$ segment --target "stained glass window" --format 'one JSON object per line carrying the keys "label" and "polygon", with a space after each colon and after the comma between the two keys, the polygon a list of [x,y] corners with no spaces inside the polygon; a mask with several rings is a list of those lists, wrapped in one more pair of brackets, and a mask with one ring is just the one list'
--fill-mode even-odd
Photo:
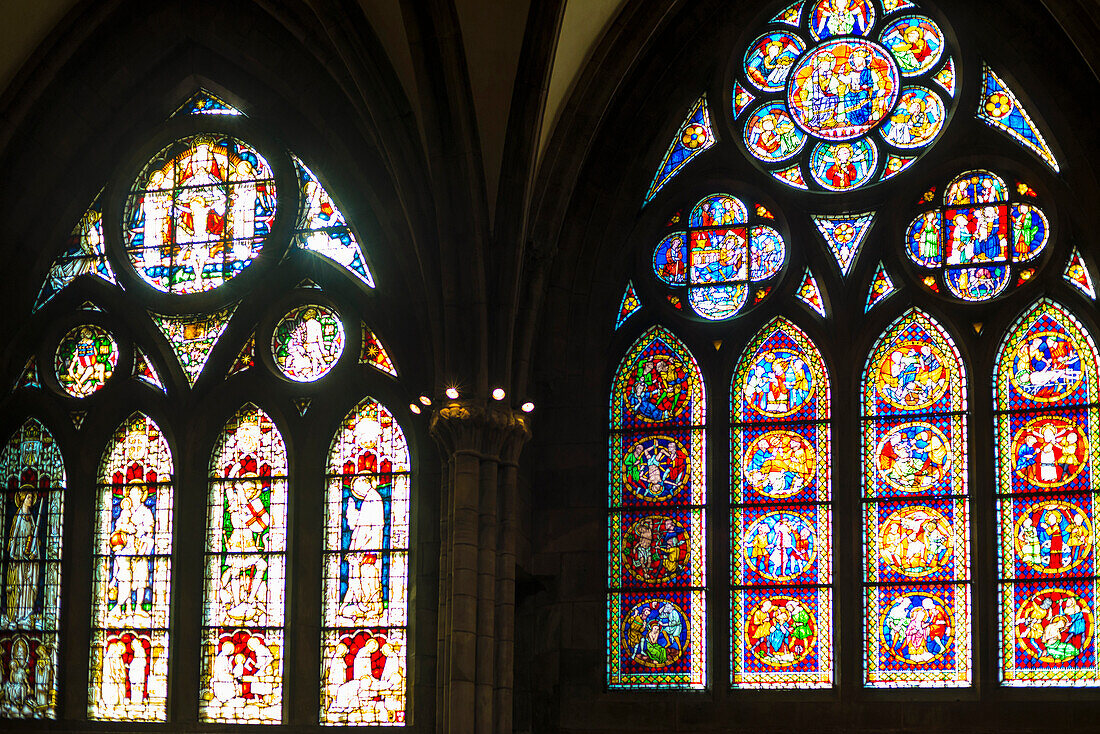
{"label": "stained glass window", "polygon": [[267,161],[253,148],[234,137],[206,134],[180,139],[157,154],[138,178],[127,202],[123,231],[124,244],[131,263],[141,278],[158,291],[182,294],[201,292],[217,288],[243,271],[263,248],[276,218],[276,193],[273,173]]}
{"label": "stained glass window", "polygon": [[284,653],[287,511],[287,450],[279,431],[268,415],[254,405],[246,405],[227,422],[211,455],[209,479],[205,598],[203,616],[200,718],[205,721],[243,723],[278,723],[282,717],[282,678]]}
{"label": "stained glass window", "polygon": [[73,328],[62,339],[55,353],[55,373],[59,383],[66,393],[75,397],[86,397],[101,389],[113,373],[118,362],[119,352],[116,342],[108,332],[98,326],[87,324]]}
{"label": "stained glass window", "polygon": [[659,166],[645,197],[645,203],[649,202],[665,184],[678,174],[689,161],[715,144],[716,140],[712,130],[705,95],[697,101],[676,133]]}
{"label": "stained glass window", "polygon": [[1075,248],[1072,252],[1063,274],[1064,279],[1091,300],[1095,300],[1096,293],[1088,267],[1079,251]]}
{"label": "stained glass window", "polygon": [[983,65],[983,81],[977,117],[988,125],[1004,132],[1021,145],[1035,153],[1057,173],[1060,169],[1059,164],[1038,128],[1015,94],[1001,78],[987,65]]}
{"label": "stained glass window", "polygon": [[958,350],[947,331],[923,311],[912,308],[888,326],[871,351],[862,379],[863,436],[862,440],[865,637],[864,644],[864,684],[873,687],[959,687],[971,684],[971,610],[967,429],[967,376]]}
{"label": "stained glass window", "polygon": [[193,385],[202,371],[213,349],[236,309],[236,304],[218,312],[183,316],[170,316],[150,313],[151,318],[164,335],[176,356],[190,385]]}
{"label": "stained glass window", "polygon": [[297,382],[314,382],[329,373],[342,354],[345,341],[345,332],[343,324],[337,313],[331,309],[320,305],[303,305],[293,309],[276,324],[272,337],[272,352],[276,364],[285,376]]}
{"label": "stained glass window", "polygon": [[370,271],[366,264],[358,241],[332,197],[313,172],[297,157],[292,154],[291,158],[298,176],[300,187],[301,203],[294,242],[301,248],[320,255],[344,268],[368,287],[374,288],[375,284]]}
{"label": "stained glass window", "polygon": [[404,433],[388,409],[368,396],[345,417],[331,444],[327,467],[323,559],[324,594],[322,609],[321,723],[339,725],[404,724],[406,716],[406,687],[409,562],[410,456]]}
{"label": "stained glass window", "polygon": [[669,330],[654,325],[637,340],[621,362],[612,391],[610,411],[609,551],[608,646],[608,685],[613,688],[701,689],[706,686],[705,541],[706,524],[705,409],[704,385],[697,363],[685,346]]}
{"label": "stained glass window", "polygon": [[[697,203],[691,213],[686,231],[673,231],[665,234],[656,245],[652,259],[654,275],[661,282],[682,292],[685,285],[687,299],[695,313],[704,319],[718,321],[732,318],[749,303],[756,304],[764,298],[776,281],[787,260],[787,247],[784,238],[776,228],[774,215],[762,205],[754,207],[751,214],[743,201],[735,196],[720,193],[705,197]],[[670,222],[671,227],[683,226]]]}
{"label": "stained glass window", "polygon": [[832,606],[832,545],[830,413],[831,399],[829,379],[820,354],[804,332],[786,319],[778,318],[766,325],[745,349],[735,370],[731,393],[732,420],[731,439],[731,559],[733,574],[731,673],[732,686],[746,688],[816,688],[833,684]]}
{"label": "stained glass window", "polygon": [[875,216],[874,211],[862,214],[828,215],[816,215],[812,217],[815,224],[837,262],[842,275],[847,275],[874,221]]}
{"label": "stained glass window", "polygon": [[1024,183],[1011,192],[1000,176],[985,170],[971,170],[956,176],[945,188],[942,206],[934,206],[934,197],[926,197],[926,203],[907,228],[905,238],[907,257],[926,275],[925,282],[940,283],[959,299],[972,302],[990,299],[1006,291],[1012,281],[1013,273],[1026,281],[1028,266],[1041,255],[1050,238],[1050,224],[1044,211],[1036,204],[1034,191]]}
{"label": "stained glass window", "polygon": [[116,277],[106,257],[105,243],[103,233],[101,191],[70,234],[67,247],[54,261],[41,288],[33,310],[37,311],[60,291],[81,275],[90,274],[101,278],[113,284],[117,283]]}
{"label": "stained glass window", "polygon": [[91,668],[89,686],[89,716],[94,719],[125,721],[164,721],[167,716],[169,596],[171,580],[173,485],[173,455],[157,423],[138,412],[125,420],[108,443],[99,470],[95,524]]}
{"label": "stained glass window", "polygon": [[632,282],[628,282],[621,300],[615,324],[615,329],[618,330],[630,317],[641,309],[642,305]]}
{"label": "stained glass window", "polygon": [[374,333],[367,327],[365,323],[361,323],[361,332],[362,336],[361,351],[359,360],[360,364],[368,364],[378,370],[394,377],[398,374],[392,361],[382,343]]}
{"label": "stained glass window", "polygon": [[864,311],[866,313],[885,298],[896,292],[896,288],[893,282],[882,263],[880,262],[877,266],[870,285],[867,296]]}
{"label": "stained glass window", "polygon": [[816,280],[808,268],[804,274],[802,282],[795,296],[803,302],[812,310],[820,316],[824,318],[826,314],[824,302]]}
{"label": "stained glass window", "polygon": [[57,702],[57,664],[63,507],[66,478],[61,452],[49,431],[38,420],[28,419],[9,439],[0,455],[1,540],[0,562],[0,672],[3,694],[0,698],[0,718],[55,718]]}
{"label": "stained glass window", "polygon": [[1000,626],[1000,672],[1003,683],[1012,686],[1100,686],[1095,621],[1099,588],[1095,557],[1095,526],[1100,500],[1092,473],[1100,435],[1100,358],[1090,332],[1062,306],[1044,298],[1027,310],[1012,326],[999,349],[995,371],[994,400],[995,404],[996,500]]}
{"label": "stained glass window", "polygon": [[787,185],[821,191],[848,191],[893,177],[912,164],[940,136],[954,102],[953,64],[943,30],[930,18],[914,11],[916,4],[870,0],[819,0],[795,6],[774,17],[745,48],[733,97],[734,115],[740,125],[740,142],[751,161]]}

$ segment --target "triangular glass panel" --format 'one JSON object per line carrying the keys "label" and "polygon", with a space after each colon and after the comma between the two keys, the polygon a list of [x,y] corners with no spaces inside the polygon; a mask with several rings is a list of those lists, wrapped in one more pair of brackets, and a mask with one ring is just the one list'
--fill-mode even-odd
{"label": "triangular glass panel", "polygon": [[719,339],[717,340],[713,340],[713,344],[717,352],[718,351],[719,351],[723,343],[723,340]]}
{"label": "triangular glass panel", "polygon": [[788,185],[804,190],[808,188],[802,175],[801,168],[797,164],[788,168],[777,171],[772,171],[771,175],[780,181]]}
{"label": "triangular glass panel", "polygon": [[1025,147],[1037,154],[1057,173],[1060,169],[1057,160],[1030,116],[1020,103],[1018,99],[1001,78],[996,75],[988,65],[983,64],[983,75],[982,92],[977,117],[991,126],[1001,130]]}
{"label": "triangular glass panel", "polygon": [[621,301],[620,306],[616,320],[615,329],[618,330],[626,321],[631,316],[642,308],[642,304],[631,281],[628,282]]}
{"label": "triangular glass panel", "polygon": [[376,336],[366,325],[362,323],[362,345],[360,357],[360,364],[368,364],[396,378],[397,372],[387,352],[381,342]]}
{"label": "triangular glass panel", "polygon": [[882,300],[895,292],[896,288],[881,262],[880,262],[877,267],[869,289],[865,309],[865,313],[869,311]]}
{"label": "triangular glass panel", "polygon": [[764,206],[760,204],[755,204],[755,211],[757,216],[762,218],[771,219],[775,218],[771,211]]}
{"label": "triangular glass panel", "polygon": [[677,295],[669,294],[666,296],[669,303],[675,308],[682,311],[683,306],[682,301]]}
{"label": "triangular glass panel", "polygon": [[816,313],[824,318],[826,314],[825,308],[822,296],[816,280],[808,268],[804,275],[803,280],[796,293],[796,297],[803,302]]}
{"label": "triangular glass panel", "polygon": [[899,174],[915,163],[917,157],[903,156],[899,156],[891,154],[887,158],[882,176],[883,180],[887,180]]}
{"label": "triangular glass panel", "polygon": [[71,419],[76,430],[80,430],[86,417],[87,412],[82,410],[71,412]]}
{"label": "triangular glass panel", "polygon": [[949,56],[941,69],[933,76],[933,80],[947,92],[952,97],[955,95],[956,83],[955,69],[953,60]]}
{"label": "triangular glass panel", "polygon": [[33,309],[37,311],[77,277],[87,274],[95,275],[117,286],[117,279],[106,258],[102,225],[101,190],[70,234],[66,248],[54,261],[41,288]]}
{"label": "triangular glass panel", "polygon": [[86,301],[81,304],[80,309],[85,310],[99,312],[103,310],[90,301]]}
{"label": "triangular glass panel", "polygon": [[883,5],[886,13],[889,14],[901,10],[916,7],[916,5],[908,0],[883,0]]}
{"label": "triangular glass panel", "polygon": [[307,277],[297,284],[296,288],[301,288],[314,289],[321,290],[321,287],[312,280]]}
{"label": "triangular glass panel", "polygon": [[136,348],[135,353],[134,376],[150,385],[159,389],[163,392],[166,392],[163,382],[156,371],[151,361],[147,356],[140,348]]}
{"label": "triangular glass panel", "polygon": [[1079,251],[1074,247],[1064,273],[1064,278],[1072,285],[1093,301],[1096,299],[1096,292],[1094,288],[1092,279],[1086,264]]}
{"label": "triangular glass panel", "polygon": [[216,313],[180,316],[169,316],[150,313],[151,317],[168,341],[177,357],[190,385],[193,386],[204,367],[212,350],[223,332],[236,308],[235,304]]}
{"label": "triangular glass panel", "polygon": [[648,203],[665,184],[669,181],[695,156],[714,145],[715,139],[709,118],[705,94],[695,104],[685,120],[678,130],[659,166],[643,202]]}
{"label": "triangular glass panel", "polygon": [[773,17],[769,22],[774,23],[782,23],[788,25],[797,27],[799,25],[801,13],[804,2],[801,0],[792,4]]}
{"label": "triangular glass panel", "polygon": [[307,397],[301,397],[293,400],[295,406],[300,416],[304,417],[311,403],[311,398]]}
{"label": "triangular glass panel", "polygon": [[739,82],[735,82],[733,97],[733,114],[735,119],[754,101],[755,96],[746,89]]}
{"label": "triangular glass panel", "polygon": [[28,359],[22,372],[15,385],[16,390],[23,388],[41,388],[41,384],[38,375],[35,358],[33,356]]}
{"label": "triangular glass panel", "polygon": [[220,115],[243,116],[241,111],[208,91],[202,88],[190,97],[172,116],[181,115]]}
{"label": "triangular glass panel", "polygon": [[253,367],[255,363],[255,334],[252,334],[242,347],[227,375],[228,377]]}
{"label": "triangular glass panel", "polygon": [[375,283],[365,260],[359,243],[332,197],[313,172],[296,156],[291,154],[299,180],[302,205],[298,220],[294,242],[299,248],[316,253],[344,268],[369,287],[374,289]]}
{"label": "triangular glass panel", "polygon": [[1016,189],[1020,195],[1035,198],[1037,197],[1037,193],[1029,184],[1022,182],[1017,182]]}
{"label": "triangular glass panel", "polygon": [[812,219],[835,258],[842,274],[847,276],[874,220],[875,212],[831,216],[823,215],[812,215]]}

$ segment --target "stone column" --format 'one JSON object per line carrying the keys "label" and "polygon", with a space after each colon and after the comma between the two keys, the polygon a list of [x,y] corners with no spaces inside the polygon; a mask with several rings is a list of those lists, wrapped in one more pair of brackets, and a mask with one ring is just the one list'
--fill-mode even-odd
{"label": "stone column", "polygon": [[502,405],[474,399],[445,402],[431,418],[431,433],[439,443],[447,463],[442,490],[437,709],[436,729],[440,732],[503,734],[511,730],[515,547],[516,461],[530,434],[526,415]]}

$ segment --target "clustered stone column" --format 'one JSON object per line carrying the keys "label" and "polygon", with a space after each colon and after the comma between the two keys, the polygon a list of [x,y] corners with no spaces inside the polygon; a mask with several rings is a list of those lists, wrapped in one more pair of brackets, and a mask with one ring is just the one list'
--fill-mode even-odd
{"label": "clustered stone column", "polygon": [[444,459],[441,506],[440,584],[437,650],[437,732],[500,734],[512,731],[512,708],[515,586],[517,459],[530,434],[526,415],[505,406],[477,400],[455,400],[442,405],[431,418],[431,432],[443,449]]}

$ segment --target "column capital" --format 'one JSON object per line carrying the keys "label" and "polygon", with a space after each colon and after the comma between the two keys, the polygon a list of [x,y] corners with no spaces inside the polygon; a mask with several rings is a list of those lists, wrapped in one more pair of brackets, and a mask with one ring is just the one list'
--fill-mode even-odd
{"label": "column capital", "polygon": [[430,433],[448,454],[463,453],[479,454],[482,458],[497,460],[506,463],[515,463],[524,445],[531,437],[529,416],[521,411],[498,404],[492,404],[476,399],[451,400],[438,408],[430,418]]}

